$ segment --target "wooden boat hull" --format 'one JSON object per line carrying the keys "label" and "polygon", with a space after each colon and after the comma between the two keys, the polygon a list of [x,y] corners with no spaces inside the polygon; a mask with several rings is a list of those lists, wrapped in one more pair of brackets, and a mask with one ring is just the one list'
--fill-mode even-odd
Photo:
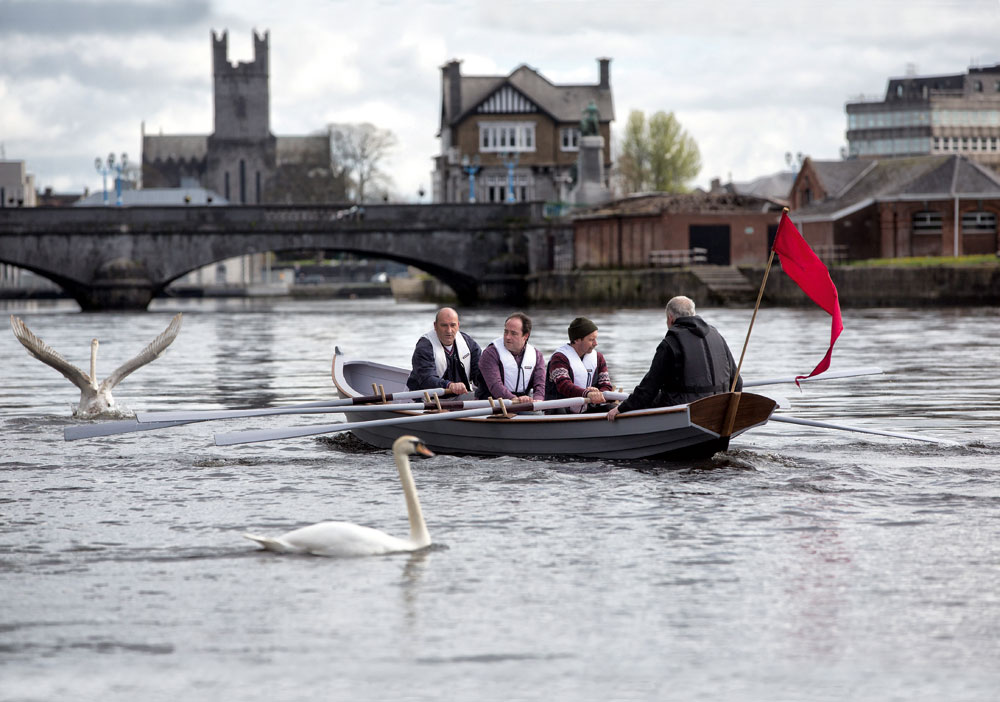
{"label": "wooden boat hull", "polygon": [[[518,415],[511,417],[482,417],[451,419],[422,423],[418,430],[404,425],[354,429],[353,433],[363,441],[379,448],[389,448],[395,439],[416,430],[423,442],[436,452],[458,454],[534,456],[550,455],[589,458],[629,459],[655,457],[709,456],[728,447],[730,439],[754,427],[765,424],[777,405],[770,398],[750,393],[723,393],[685,405],[644,410],[623,414],[613,423],[607,422],[604,414],[564,415]],[[386,393],[404,391],[408,371],[397,367],[360,360],[348,360],[338,349],[333,362],[333,381],[341,397],[355,397],[371,393],[372,384],[383,387]],[[420,413],[415,411],[388,410],[384,412],[353,413],[346,410],[346,422],[359,422]]]}

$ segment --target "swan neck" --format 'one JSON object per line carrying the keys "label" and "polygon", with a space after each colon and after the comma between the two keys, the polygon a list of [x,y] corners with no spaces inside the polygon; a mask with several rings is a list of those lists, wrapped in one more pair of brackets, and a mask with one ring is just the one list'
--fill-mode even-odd
{"label": "swan neck", "polygon": [[415,484],[411,472],[409,456],[405,453],[398,451],[394,451],[394,456],[405,497],[410,527],[410,540],[415,544],[422,547],[430,544],[431,542],[418,498]]}
{"label": "swan neck", "polygon": [[92,387],[97,388],[96,365],[96,360],[99,343],[96,338],[92,339],[91,346],[90,371],[90,379]]}

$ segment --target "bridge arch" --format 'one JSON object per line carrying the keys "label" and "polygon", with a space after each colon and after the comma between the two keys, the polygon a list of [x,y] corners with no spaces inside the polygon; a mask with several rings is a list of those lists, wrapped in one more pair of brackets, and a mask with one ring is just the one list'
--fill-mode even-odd
{"label": "bridge arch", "polygon": [[0,213],[0,260],[29,269],[60,284],[86,310],[143,308],[172,281],[204,265],[247,253],[294,250],[340,251],[403,262],[424,270],[452,287],[463,304],[496,301],[518,303],[523,290],[523,277],[528,271],[528,239],[549,227],[542,216],[541,203],[518,203],[507,205],[377,205],[362,209],[310,206],[17,209]]}

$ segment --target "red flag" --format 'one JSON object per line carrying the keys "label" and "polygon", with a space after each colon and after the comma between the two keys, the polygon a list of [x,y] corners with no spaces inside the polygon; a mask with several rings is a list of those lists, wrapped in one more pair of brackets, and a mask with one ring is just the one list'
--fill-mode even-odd
{"label": "red flag", "polygon": [[829,369],[833,346],[843,329],[838,293],[826,267],[809,246],[788,216],[783,211],[772,249],[779,254],[782,268],[813,301],[832,316],[832,322],[830,346],[823,359],[808,376],[796,376],[796,384],[800,379],[811,377]]}

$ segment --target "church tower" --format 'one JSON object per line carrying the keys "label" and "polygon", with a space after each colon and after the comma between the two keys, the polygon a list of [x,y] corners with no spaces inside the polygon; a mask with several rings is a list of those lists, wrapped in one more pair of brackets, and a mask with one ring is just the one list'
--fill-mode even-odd
{"label": "church tower", "polygon": [[231,64],[228,59],[228,31],[218,36],[212,30],[215,128],[207,141],[208,155],[205,181],[208,187],[220,193],[232,204],[259,204],[265,201],[265,190],[276,169],[277,139],[269,132],[269,73],[268,62],[269,32],[259,35],[254,30],[254,61]]}
{"label": "church tower", "polygon": [[269,128],[269,31],[259,36],[255,30],[253,34],[254,50],[254,60],[248,63],[242,62],[231,64],[228,59],[228,31],[223,31],[220,37],[212,31],[213,55],[214,101],[214,135],[221,139],[265,138],[270,135]]}

